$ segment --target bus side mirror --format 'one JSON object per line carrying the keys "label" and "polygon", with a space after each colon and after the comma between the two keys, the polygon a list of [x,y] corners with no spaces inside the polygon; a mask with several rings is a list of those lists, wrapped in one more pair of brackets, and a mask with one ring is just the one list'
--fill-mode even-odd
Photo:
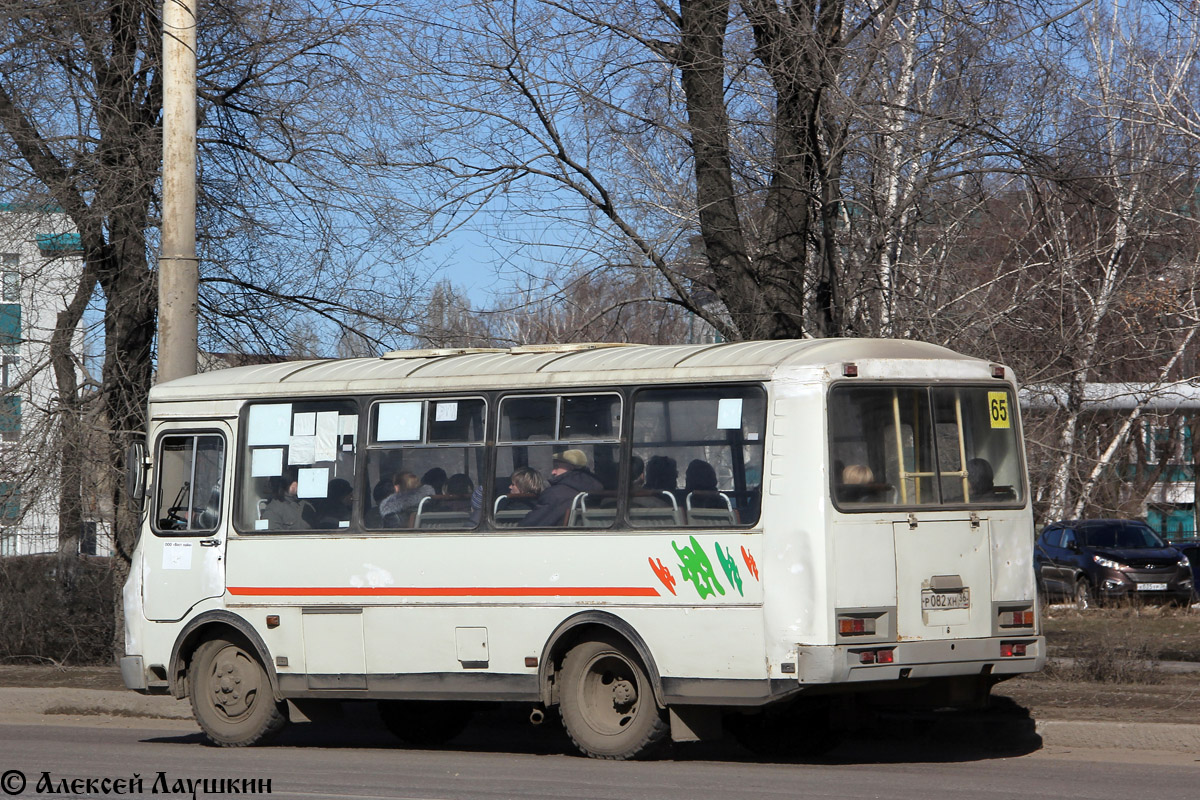
{"label": "bus side mirror", "polygon": [[135,441],[129,445],[126,455],[126,496],[130,510],[140,513],[143,508],[146,491],[147,465],[147,449],[145,441]]}

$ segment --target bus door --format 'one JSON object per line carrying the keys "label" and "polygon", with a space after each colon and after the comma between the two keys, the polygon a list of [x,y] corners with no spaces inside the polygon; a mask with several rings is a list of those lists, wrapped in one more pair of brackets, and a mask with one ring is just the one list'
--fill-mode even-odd
{"label": "bus door", "polygon": [[223,595],[225,580],[225,543],[228,526],[226,502],[231,434],[229,427],[221,422],[206,422],[202,426],[178,424],[159,427],[153,447],[154,483],[149,519],[143,533],[143,606],[147,619],[159,621],[180,620],[198,601]]}
{"label": "bus door", "polygon": [[988,520],[973,514],[965,519],[931,521],[912,519],[893,525],[896,558],[897,632],[900,640],[988,637],[992,633],[992,582],[990,530]]}

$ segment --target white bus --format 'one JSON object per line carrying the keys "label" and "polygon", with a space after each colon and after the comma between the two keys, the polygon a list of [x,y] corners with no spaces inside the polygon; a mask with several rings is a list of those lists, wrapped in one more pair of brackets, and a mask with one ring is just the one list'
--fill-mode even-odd
{"label": "white bus", "polygon": [[376,701],[387,727],[410,743],[437,743],[455,736],[481,701],[529,703],[533,721],[555,706],[574,744],[591,757],[629,758],[665,738],[692,740],[730,730],[750,746],[775,752],[819,748],[855,707],[896,701],[938,707],[981,702],[995,682],[1040,668],[1046,656],[1035,602],[1031,512],[1012,370],[928,344],[888,340],[813,340],[682,346],[532,346],[501,350],[398,351],[371,359],[290,362],[218,371],[160,384],[150,392],[148,443],[132,461],[131,480],[146,486],[145,518],[125,593],[125,684],[136,691],[188,696],[205,735],[219,745],[253,745],[331,701]]}

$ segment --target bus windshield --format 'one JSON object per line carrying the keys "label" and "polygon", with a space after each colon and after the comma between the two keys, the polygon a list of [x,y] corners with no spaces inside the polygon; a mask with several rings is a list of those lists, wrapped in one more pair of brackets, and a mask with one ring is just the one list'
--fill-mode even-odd
{"label": "bus windshield", "polygon": [[976,387],[843,385],[831,389],[829,406],[832,495],[836,506],[846,511],[883,506],[912,507],[975,505],[1010,505],[1024,503],[1022,477],[1013,400],[1010,391]]}

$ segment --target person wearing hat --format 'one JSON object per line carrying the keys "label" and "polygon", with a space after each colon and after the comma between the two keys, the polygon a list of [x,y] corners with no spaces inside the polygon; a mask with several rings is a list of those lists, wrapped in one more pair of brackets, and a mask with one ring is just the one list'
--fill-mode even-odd
{"label": "person wearing hat", "polygon": [[548,488],[540,494],[533,508],[519,523],[519,527],[560,527],[566,524],[567,517],[575,497],[581,492],[599,492],[603,490],[602,482],[589,470],[586,452],[578,449],[569,449],[553,454]]}

